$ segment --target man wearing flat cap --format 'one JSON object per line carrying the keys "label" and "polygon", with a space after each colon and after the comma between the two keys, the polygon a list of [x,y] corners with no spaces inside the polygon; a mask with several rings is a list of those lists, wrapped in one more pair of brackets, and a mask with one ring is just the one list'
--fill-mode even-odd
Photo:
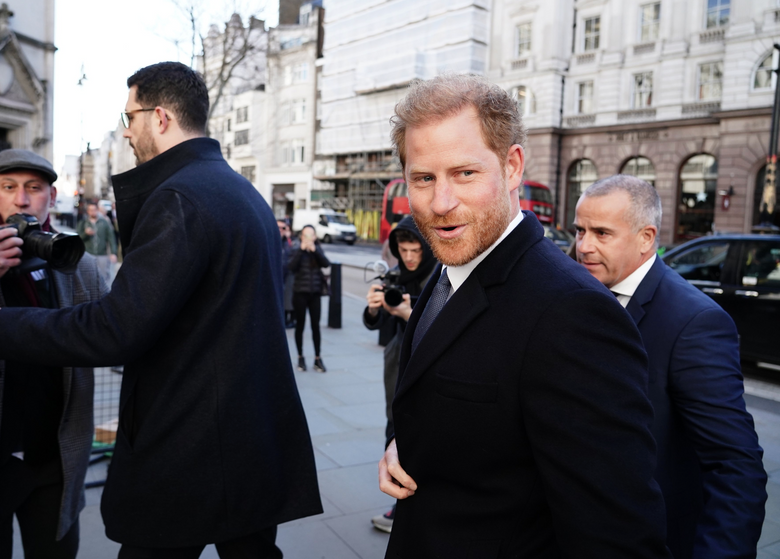
{"label": "man wearing flat cap", "polygon": [[[93,372],[91,368],[41,366],[0,359],[0,557],[11,557],[13,544],[13,515],[17,516],[26,558],[72,559],[76,557],[79,541],[78,514],[84,506],[84,480],[89,460],[93,433]],[[13,227],[0,228],[0,307],[29,307],[62,308],[98,299],[108,291],[99,275],[94,258],[85,253],[74,272],[69,273],[53,270],[47,265],[30,270],[23,263],[23,242]],[[29,150],[11,149],[0,152],[0,220],[4,225],[9,216],[20,213],[36,217],[44,231],[51,231],[49,209],[55,204],[57,174],[47,160]]]}

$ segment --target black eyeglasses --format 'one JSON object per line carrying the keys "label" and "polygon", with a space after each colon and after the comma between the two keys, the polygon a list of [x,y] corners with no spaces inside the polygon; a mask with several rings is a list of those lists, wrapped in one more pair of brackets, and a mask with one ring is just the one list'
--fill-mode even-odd
{"label": "black eyeglasses", "polygon": [[154,111],[156,108],[144,108],[128,111],[122,112],[120,113],[122,122],[125,128],[129,128],[130,122],[129,115],[138,112]]}

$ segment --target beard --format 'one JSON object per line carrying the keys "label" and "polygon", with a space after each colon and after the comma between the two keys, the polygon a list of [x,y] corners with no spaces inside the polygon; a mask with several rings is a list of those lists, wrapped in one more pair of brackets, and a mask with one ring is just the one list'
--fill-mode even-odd
{"label": "beard", "polygon": [[[412,216],[420,231],[430,246],[435,257],[442,263],[448,266],[462,266],[472,261],[490,247],[504,232],[511,221],[511,207],[510,200],[506,197],[497,197],[494,203],[479,213],[470,210],[466,210],[452,215],[438,216],[434,214],[429,217],[421,214],[412,212]],[[434,228],[467,223],[467,229],[460,237],[453,239],[443,239],[438,236]]]}
{"label": "beard", "polygon": [[131,140],[129,143],[133,151],[136,158],[136,165],[140,165],[150,160],[159,155],[159,151],[156,146],[149,130],[146,126],[141,134],[137,139],[136,145]]}

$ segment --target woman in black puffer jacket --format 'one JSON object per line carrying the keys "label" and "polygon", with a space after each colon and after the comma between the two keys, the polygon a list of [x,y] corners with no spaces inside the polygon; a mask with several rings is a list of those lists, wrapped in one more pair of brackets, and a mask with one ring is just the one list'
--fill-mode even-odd
{"label": "woman in black puffer jacket", "polygon": [[294,275],[293,292],[293,309],[296,323],[295,330],[295,338],[298,354],[298,361],[297,370],[306,372],[306,366],[303,354],[303,334],[307,308],[311,321],[312,334],[315,352],[314,370],[325,373],[326,369],[320,356],[320,348],[321,340],[319,323],[321,314],[321,296],[323,289],[324,279],[321,269],[330,266],[329,262],[316,238],[316,233],[312,225],[305,225],[300,234],[300,241],[293,247],[288,266],[290,270]]}

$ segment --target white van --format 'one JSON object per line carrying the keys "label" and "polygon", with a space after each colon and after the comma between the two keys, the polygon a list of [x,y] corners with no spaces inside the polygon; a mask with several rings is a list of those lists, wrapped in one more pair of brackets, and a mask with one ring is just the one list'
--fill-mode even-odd
{"label": "white van", "polygon": [[330,243],[336,241],[343,241],[350,245],[354,244],[356,240],[356,229],[354,225],[350,223],[345,213],[337,212],[331,209],[324,208],[315,210],[307,210],[299,209],[294,212],[292,229],[297,235],[305,225],[311,225],[315,228],[316,234],[318,239],[325,243]]}

